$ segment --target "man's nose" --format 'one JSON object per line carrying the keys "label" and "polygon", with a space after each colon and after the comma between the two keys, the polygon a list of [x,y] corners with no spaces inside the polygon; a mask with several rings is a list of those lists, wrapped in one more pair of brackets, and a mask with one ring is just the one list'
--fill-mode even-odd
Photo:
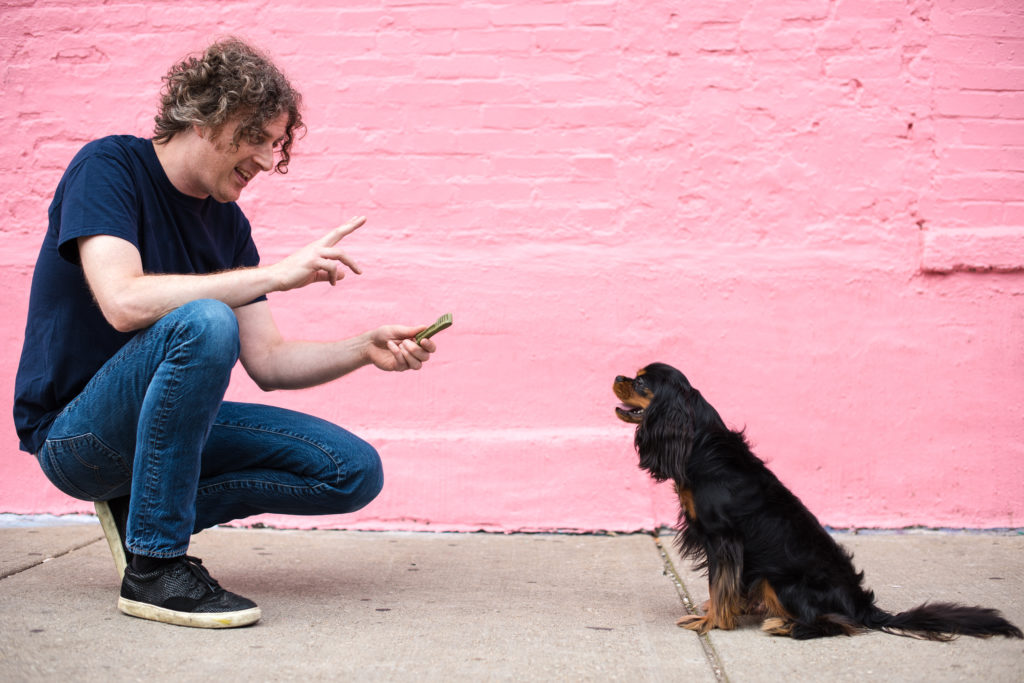
{"label": "man's nose", "polygon": [[267,143],[259,146],[254,158],[257,163],[263,171],[269,171],[273,168],[274,158],[274,149],[272,143]]}

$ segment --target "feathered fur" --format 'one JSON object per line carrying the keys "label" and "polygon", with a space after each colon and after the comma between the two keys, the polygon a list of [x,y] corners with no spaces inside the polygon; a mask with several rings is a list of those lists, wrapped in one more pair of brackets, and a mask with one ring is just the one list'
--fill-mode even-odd
{"label": "feathered fur", "polygon": [[635,378],[617,377],[613,389],[625,406],[616,409],[620,419],[637,425],[635,440],[640,466],[658,481],[673,480],[680,503],[678,544],[682,553],[708,574],[710,597],[703,615],[686,615],[676,623],[702,634],[713,628],[733,629],[743,613],[763,616],[762,630],[799,639],[852,634],[867,628],[933,640],[948,640],[960,635],[1023,637],[1020,629],[1003,618],[997,610],[946,603],[928,603],[895,615],[876,607],[874,593],[863,586],[863,573],[855,570],[850,553],[837,544],[803,503],[753,454],[743,433],[728,429],[718,413],[676,368],[656,362],[641,370]]}

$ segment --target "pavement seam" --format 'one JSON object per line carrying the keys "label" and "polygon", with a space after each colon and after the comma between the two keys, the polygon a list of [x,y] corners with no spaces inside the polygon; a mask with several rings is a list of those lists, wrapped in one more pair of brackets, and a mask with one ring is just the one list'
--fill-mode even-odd
{"label": "pavement seam", "polygon": [[[663,563],[663,574],[669,577],[674,585],[681,601],[687,613],[693,615],[700,614],[695,607],[694,602],[661,539],[659,531],[655,530],[652,535],[656,546]],[[725,671],[721,661],[710,639],[708,634],[698,636],[704,653],[715,679],[723,683],[728,683],[729,679]]]}
{"label": "pavement seam", "polygon": [[0,581],[25,572],[35,568],[51,560],[56,559],[85,548],[93,544],[105,539],[104,535],[100,537],[87,541],[81,543],[57,554],[47,557],[33,563],[28,566],[11,571],[11,572],[0,575]]}

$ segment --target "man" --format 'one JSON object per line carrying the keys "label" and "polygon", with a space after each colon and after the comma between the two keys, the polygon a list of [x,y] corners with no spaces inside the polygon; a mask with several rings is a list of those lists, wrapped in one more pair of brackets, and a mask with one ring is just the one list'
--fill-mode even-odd
{"label": "man", "polygon": [[66,495],[93,501],[123,576],[118,607],[127,614],[174,624],[203,627],[239,627],[259,620],[260,609],[251,601],[221,588],[198,559],[186,555],[191,533],[256,513],[327,514],[351,512],[369,503],[382,489],[381,461],[373,447],[335,425],[310,416],[273,407],[222,401],[237,359],[262,390],[302,388],[328,382],[367,364],[388,371],[419,369],[437,347],[428,339],[418,344],[413,339],[424,327],[384,326],[349,339],[327,343],[287,341],[275,325],[265,294],[343,279],[346,270],[361,272],[337,244],[365,221],[356,217],[272,266],[261,266],[246,218],[234,202],[260,171],[286,172],[293,140],[303,128],[298,92],[266,57],[239,40],[227,39],[176,65],[167,74],[153,140],[116,135],[87,144],[68,166],[49,209],[49,226],[34,272],[24,346],[16,382],[15,418],[22,449],[35,454],[45,475]]}

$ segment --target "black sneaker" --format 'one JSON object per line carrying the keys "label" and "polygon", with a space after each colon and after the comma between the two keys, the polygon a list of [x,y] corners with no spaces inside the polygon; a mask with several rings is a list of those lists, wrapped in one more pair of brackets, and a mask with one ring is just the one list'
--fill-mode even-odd
{"label": "black sneaker", "polygon": [[207,628],[229,628],[249,625],[259,620],[262,612],[254,602],[225,590],[214,580],[198,558],[183,556],[151,572],[138,572],[130,565],[126,568],[118,603],[120,611],[136,617],[185,626]]}
{"label": "black sneaker", "polygon": [[94,503],[97,516],[103,530],[110,550],[113,556],[119,581],[123,579],[125,568],[132,558],[125,544],[129,502],[129,497],[125,496],[107,501],[98,501]]}

